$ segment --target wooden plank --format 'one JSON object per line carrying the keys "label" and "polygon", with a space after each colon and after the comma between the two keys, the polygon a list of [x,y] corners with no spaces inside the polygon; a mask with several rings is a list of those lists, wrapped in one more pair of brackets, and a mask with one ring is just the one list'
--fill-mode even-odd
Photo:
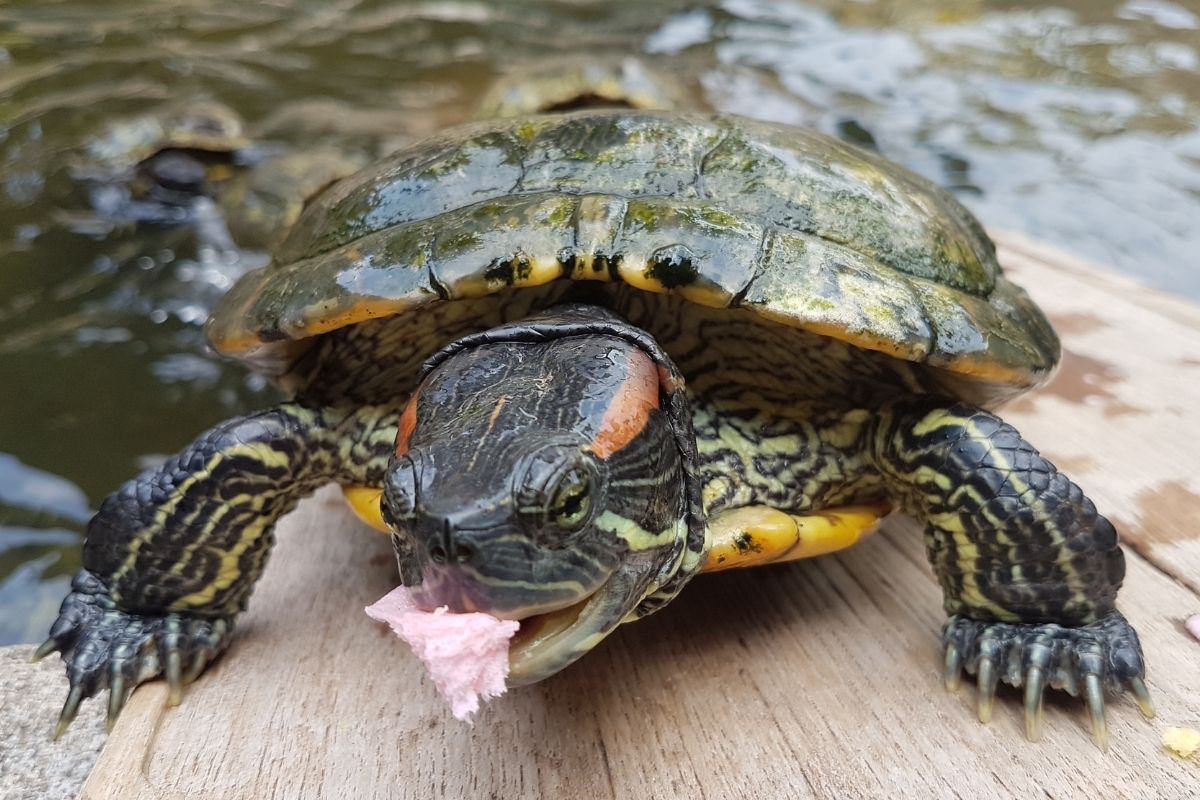
{"label": "wooden plank", "polygon": [[[1178,336],[1179,347],[1200,337],[1196,310],[1084,272],[1045,264],[1046,256],[1013,247],[1003,257],[1059,319],[1068,351],[1108,364],[1098,402],[1065,384],[1011,414],[1030,438],[1066,463],[1105,509],[1116,508],[1135,545],[1156,563],[1132,555],[1121,606],[1142,634],[1160,717],[1146,723],[1128,700],[1111,704],[1112,749],[1106,756],[1092,745],[1081,704],[1069,698],[1047,702],[1044,741],[1025,742],[1019,697],[1006,691],[990,726],[975,721],[973,685],[952,696],[941,689],[936,640],[943,614],[915,524],[899,518],[855,550],[816,561],[701,577],[663,613],[624,628],[565,673],[491,702],[470,726],[455,721],[408,650],[362,613],[362,608],[392,587],[395,573],[388,544],[352,519],[334,490],[305,503],[281,525],[278,550],[229,653],[190,690],[181,708],[165,710],[162,684],[143,686],[131,701],[83,792],[84,798],[525,796],[766,798],[783,797],[1184,797],[1200,795],[1200,769],[1165,755],[1158,741],[1167,725],[1200,725],[1200,647],[1179,625],[1185,614],[1200,611],[1200,597],[1178,578],[1194,558],[1193,541],[1177,536],[1163,542],[1137,499],[1142,490],[1174,481],[1191,488],[1200,451],[1188,444],[1198,411],[1179,397],[1179,414],[1167,408],[1164,395],[1186,389],[1163,371],[1180,371],[1155,335]],[[1116,402],[1149,410],[1113,414]],[[1101,323],[1073,317],[1091,312]]]}

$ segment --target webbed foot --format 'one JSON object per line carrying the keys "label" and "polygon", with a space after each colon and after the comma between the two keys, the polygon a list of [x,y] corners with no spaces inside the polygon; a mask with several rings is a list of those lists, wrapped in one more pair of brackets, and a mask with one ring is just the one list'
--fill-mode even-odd
{"label": "webbed foot", "polygon": [[165,673],[169,686],[169,704],[178,705],[184,686],[196,678],[228,645],[233,621],[226,618],[204,618],[175,613],[159,615],[141,615],[119,609],[109,595],[107,588],[96,576],[86,570],[79,570],[72,582],[72,591],[65,599],[47,640],[36,651],[34,658],[39,659],[55,651],[62,652],[70,688],[54,734],[56,739],[64,733],[74,718],[81,701],[109,688],[108,725],[110,730],[133,689],[140,683]]}
{"label": "webbed foot", "polygon": [[1044,689],[1048,686],[1085,699],[1095,741],[1102,750],[1107,750],[1108,738],[1104,693],[1118,694],[1128,691],[1146,718],[1155,716],[1144,678],[1146,672],[1137,634],[1121,614],[1114,610],[1096,622],[1076,628],[1050,623],[1007,623],[974,620],[961,615],[951,616],[943,630],[946,687],[952,691],[958,687],[962,670],[977,677],[979,721],[987,723],[991,718],[997,682],[1001,681],[1015,687],[1024,687],[1026,737],[1032,742],[1040,738]]}

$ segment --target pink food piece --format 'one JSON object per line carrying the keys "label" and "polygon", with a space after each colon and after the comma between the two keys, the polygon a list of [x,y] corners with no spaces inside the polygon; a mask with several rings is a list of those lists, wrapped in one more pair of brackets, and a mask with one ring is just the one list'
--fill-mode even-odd
{"label": "pink food piece", "polygon": [[364,610],[371,618],[388,624],[396,635],[410,645],[414,652],[425,665],[438,690],[451,705],[453,715],[460,720],[466,720],[479,709],[480,701],[501,695],[506,691],[505,681],[509,668],[508,656],[509,642],[520,626],[517,621],[499,619],[484,613],[450,613],[443,607],[431,612],[417,609],[407,588],[400,586]]}
{"label": "pink food piece", "polygon": [[1185,621],[1185,628],[1198,640],[1200,640],[1200,614],[1194,614]]}

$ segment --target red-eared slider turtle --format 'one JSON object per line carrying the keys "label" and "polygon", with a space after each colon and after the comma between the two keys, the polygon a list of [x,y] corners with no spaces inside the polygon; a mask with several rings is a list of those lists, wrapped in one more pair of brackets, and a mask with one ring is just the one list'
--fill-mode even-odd
{"label": "red-eared slider turtle", "polygon": [[337,180],[351,175],[365,164],[365,158],[327,145],[267,158],[237,176],[224,185],[218,195],[218,202],[234,240],[244,247],[268,249],[276,245],[300,214],[306,201]]}
{"label": "red-eared slider turtle", "polygon": [[[305,200],[334,181],[352,174],[365,163],[361,157],[325,145],[294,152],[272,152],[250,143],[238,114],[223,104],[210,101],[194,102],[111,124],[103,135],[88,142],[82,162],[76,165],[73,173],[87,185],[92,207],[106,219],[120,223],[175,224],[214,220],[224,229],[226,224],[240,246],[264,249],[274,245],[299,214]],[[212,237],[218,245],[229,236],[224,234]],[[216,199],[218,205],[206,204],[200,198]]]}
{"label": "red-eared slider turtle", "polygon": [[116,221],[162,223],[187,222],[191,201],[197,196],[214,194],[216,185],[232,177],[239,166],[253,159],[249,141],[244,133],[242,120],[233,110],[217,102],[197,100],[190,103],[112,123],[103,134],[89,140],[73,173],[88,185],[91,204],[103,216]]}
{"label": "red-eared slider turtle", "polygon": [[971,215],[943,190],[877,157],[811,132],[727,116],[633,111],[587,111],[472,125],[427,140],[327,190],[308,206],[270,266],[245,275],[220,303],[207,329],[213,347],[267,371],[296,393],[293,401],[215,426],[161,466],[128,482],[104,502],[88,528],[83,565],[41,652],[62,651],[71,685],[61,724],[69,723],[81,699],[109,687],[112,717],[137,682],[165,673],[173,697],[223,649],[265,563],[276,521],[319,485],[338,481],[390,529],[402,579],[423,605],[523,620],[510,654],[512,685],[536,681],[568,666],[619,625],[663,606],[702,568],[725,566],[743,550],[786,559],[802,533],[813,518],[830,511],[838,547],[892,503],[926,522],[927,550],[945,595],[945,681],[956,685],[963,669],[978,676],[980,719],[990,717],[997,681],[1024,686],[1028,735],[1037,738],[1045,686],[1084,695],[1098,743],[1107,742],[1103,694],[1130,691],[1150,713],[1139,638],[1114,604],[1125,566],[1113,527],[1076,486],[986,406],[1040,383],[1055,365],[1060,345],[1039,309],[999,271],[992,245]]}
{"label": "red-eared slider turtle", "polygon": [[583,60],[577,58],[541,60],[514,68],[510,73],[495,81],[481,101],[478,116],[487,119],[593,108],[617,108],[671,110],[678,108],[696,109],[702,107],[698,97],[670,73],[652,66],[633,56],[594,56]]}

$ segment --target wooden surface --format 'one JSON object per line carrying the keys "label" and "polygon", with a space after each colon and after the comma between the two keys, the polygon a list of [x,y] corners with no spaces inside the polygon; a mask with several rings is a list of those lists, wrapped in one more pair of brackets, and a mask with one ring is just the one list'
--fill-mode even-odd
{"label": "wooden surface", "polygon": [[1119,604],[1142,635],[1159,718],[1146,723],[1127,699],[1109,703],[1113,745],[1105,756],[1092,744],[1082,704],[1070,698],[1048,700],[1042,743],[1025,742],[1018,693],[1004,690],[990,726],[975,721],[973,683],[952,696],[941,687],[937,643],[943,613],[916,524],[901,518],[852,551],[817,560],[699,578],[664,612],[622,629],[565,673],[491,702],[470,726],[454,720],[411,653],[361,610],[392,587],[395,570],[388,542],[352,519],[335,490],[322,492],[283,522],[273,560],[229,653],[170,711],[160,682],[142,687],[130,702],[83,792],[85,798],[661,797],[750,798],[944,797],[1200,798],[1200,766],[1167,756],[1159,740],[1166,726],[1200,726],[1200,645],[1183,630],[1182,619],[1200,606],[1200,310],[1012,236],[1006,236],[1002,260],[1054,317],[1068,350],[1062,373],[1049,388],[1004,414],[1075,478],[1116,521],[1128,545],[1129,573]]}

